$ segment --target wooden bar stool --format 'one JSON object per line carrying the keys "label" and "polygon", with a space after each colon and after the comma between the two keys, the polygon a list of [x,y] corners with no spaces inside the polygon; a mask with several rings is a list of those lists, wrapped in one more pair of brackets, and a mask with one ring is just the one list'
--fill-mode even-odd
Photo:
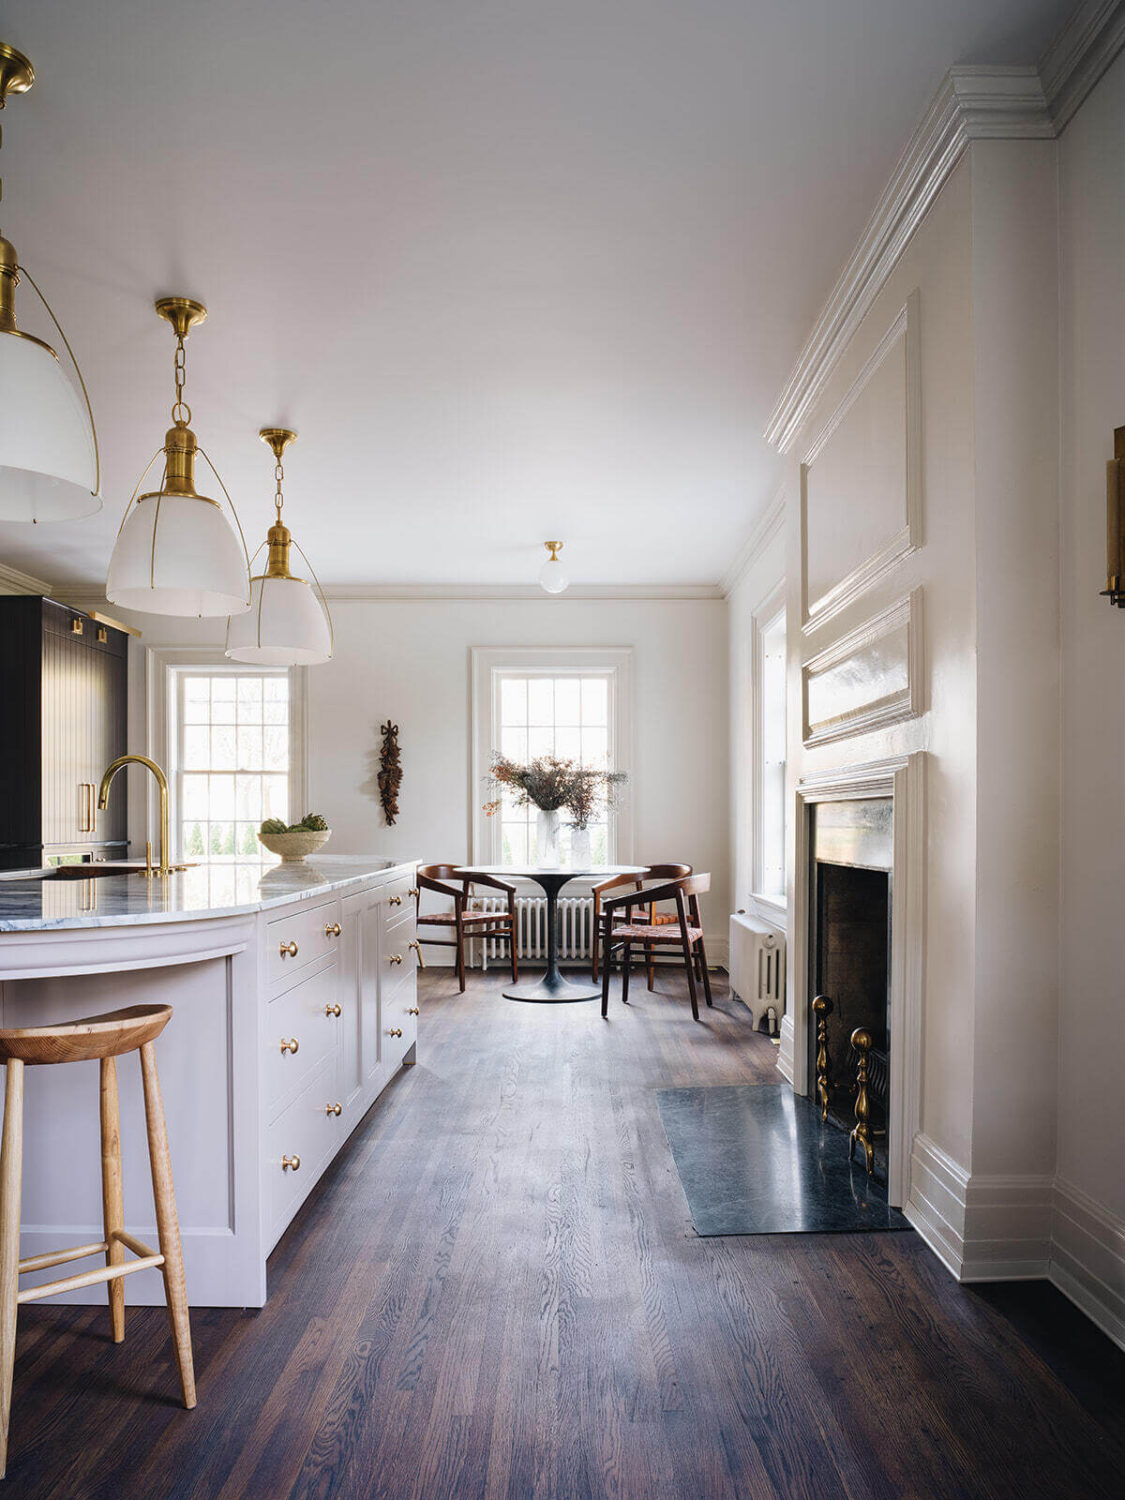
{"label": "wooden bar stool", "polygon": [[[125,1308],[122,1278],[133,1271],[161,1267],[185,1408],[195,1408],[196,1400],[186,1288],[169,1153],[153,1043],[172,1016],[171,1006],[152,1005],[132,1007],[55,1026],[0,1030],[0,1060],[6,1064],[6,1092],[0,1160],[0,1478],[6,1471],[18,1305],[72,1289],[107,1281],[113,1340],[116,1344],[124,1339]],[[21,1209],[23,1078],[25,1065],[45,1065],[100,1059],[100,1116],[104,1239],[98,1242],[19,1259]],[[135,1050],[140,1052],[148,1144],[160,1249],[158,1253],[124,1230],[124,1223],[116,1057]],[[106,1266],[19,1291],[18,1275],[105,1253]],[[138,1259],[125,1261],[126,1249]]]}

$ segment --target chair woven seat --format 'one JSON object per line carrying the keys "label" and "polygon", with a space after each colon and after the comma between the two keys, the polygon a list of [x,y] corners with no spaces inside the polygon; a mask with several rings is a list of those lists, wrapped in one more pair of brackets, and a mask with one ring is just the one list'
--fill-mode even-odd
{"label": "chair woven seat", "polygon": [[[464,911],[462,919],[463,924],[489,922],[506,925],[508,921],[507,913],[501,912],[478,912]],[[451,913],[423,914],[416,917],[417,924],[443,925],[456,926],[456,915]]]}
{"label": "chair woven seat", "polygon": [[[646,925],[620,925],[613,928],[613,938],[615,942],[628,941],[667,943],[682,945],[682,936],[678,924],[672,929],[668,924]],[[702,935],[701,928],[689,926],[687,930],[689,942],[697,942]]]}

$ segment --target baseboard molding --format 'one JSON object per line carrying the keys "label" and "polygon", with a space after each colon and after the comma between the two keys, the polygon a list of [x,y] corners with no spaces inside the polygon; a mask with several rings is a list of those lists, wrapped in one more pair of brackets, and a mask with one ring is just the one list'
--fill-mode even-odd
{"label": "baseboard molding", "polygon": [[1125,1349],[1125,1220],[1110,1213],[1081,1190],[1060,1180],[1054,1182],[1052,1233],[1049,1280],[1121,1347]]}
{"label": "baseboard molding", "polygon": [[915,1138],[912,1149],[909,1193],[903,1211],[906,1218],[952,1274],[960,1280],[964,1260],[965,1198],[969,1175],[959,1164],[926,1136],[920,1133]]}

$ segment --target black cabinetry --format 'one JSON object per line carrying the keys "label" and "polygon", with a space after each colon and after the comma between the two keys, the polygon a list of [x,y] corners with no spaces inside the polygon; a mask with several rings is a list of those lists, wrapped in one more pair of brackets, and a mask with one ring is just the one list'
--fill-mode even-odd
{"label": "black cabinetry", "polygon": [[34,867],[60,857],[117,858],[127,853],[126,798],[119,791],[104,814],[96,811],[97,790],[105,768],[127,748],[127,634],[78,611],[41,596],[0,596],[0,869]]}

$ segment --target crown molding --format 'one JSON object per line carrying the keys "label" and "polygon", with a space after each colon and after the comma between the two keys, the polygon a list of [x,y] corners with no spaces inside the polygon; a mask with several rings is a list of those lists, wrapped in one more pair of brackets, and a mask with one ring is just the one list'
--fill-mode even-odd
{"label": "crown molding", "polygon": [[719,587],[722,597],[728,597],[746,572],[750,569],[783,526],[786,510],[786,493],[783,486],[775,493],[764,514],[737,553],[730,567],[720,581]]}
{"label": "crown molding", "polygon": [[1056,132],[1061,133],[1125,45],[1125,0],[1083,0],[1040,60],[1039,72]]}
{"label": "crown molding", "polygon": [[[720,600],[725,596],[719,583],[697,584],[572,584],[562,595],[548,596],[537,584],[401,582],[397,583],[325,583],[324,594],[331,604],[357,602],[409,602],[536,601],[548,605],[584,602],[706,601]],[[58,584],[53,592],[64,601],[83,608],[90,604],[106,606],[104,590],[89,584]]]}
{"label": "crown molding", "polygon": [[764,430],[767,440],[783,452],[789,451],[801,426],[855,332],[968,145],[975,139],[1051,138],[1055,132],[1038,72],[1034,67],[981,67],[950,68],[906,147],[853,254],[819,316]]}
{"label": "crown molding", "polygon": [[0,594],[15,595],[49,595],[52,591],[48,582],[9,566],[0,561]]}

